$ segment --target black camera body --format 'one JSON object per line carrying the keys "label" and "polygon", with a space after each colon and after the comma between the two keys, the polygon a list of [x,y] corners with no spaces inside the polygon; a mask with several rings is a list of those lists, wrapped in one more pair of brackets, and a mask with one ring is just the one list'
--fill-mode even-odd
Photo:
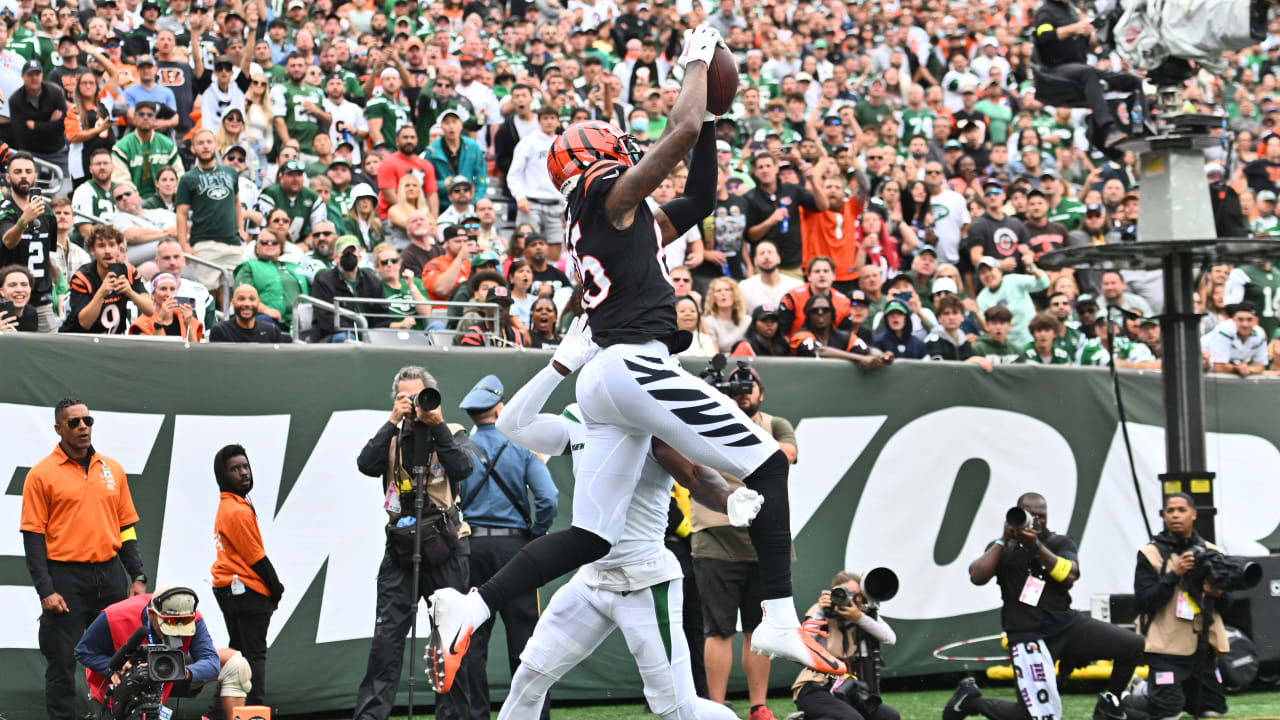
{"label": "black camera body", "polygon": [[855,677],[848,677],[840,679],[831,691],[832,695],[840,699],[850,706],[864,717],[868,717],[877,711],[883,703],[881,696],[874,692],[868,684],[862,680]]}
{"label": "black camera body", "polygon": [[755,380],[750,371],[750,364],[743,360],[737,360],[737,368],[730,373],[726,379],[724,372],[727,362],[726,356],[721,353],[713,356],[708,367],[698,376],[720,392],[731,397],[738,397],[748,395],[752,392]]}
{"label": "black camera body", "polygon": [[830,597],[833,608],[849,607],[853,601],[853,594],[846,588],[842,586],[836,586],[830,589]]}
{"label": "black camera body", "polygon": [[186,663],[183,651],[163,644],[148,644],[139,646],[130,658],[131,667],[122,673],[120,681],[110,692],[112,717],[116,720],[149,720],[158,715],[162,702],[165,684],[183,680],[186,674]]}
{"label": "black camera body", "polygon": [[1193,568],[1187,575],[1189,587],[1199,588],[1206,583],[1225,592],[1249,590],[1261,582],[1263,572],[1261,566],[1245,558],[1227,555],[1205,546],[1192,547],[1195,563]]}

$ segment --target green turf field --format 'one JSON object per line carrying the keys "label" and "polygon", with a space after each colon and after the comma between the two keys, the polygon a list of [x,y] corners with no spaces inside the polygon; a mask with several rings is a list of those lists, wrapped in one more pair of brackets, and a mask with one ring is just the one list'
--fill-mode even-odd
{"label": "green turf field", "polygon": [[[885,701],[899,710],[903,720],[939,720],[942,707],[952,692],[944,690],[886,693]],[[1229,697],[1229,717],[1238,720],[1280,720],[1280,691],[1254,692]],[[611,705],[588,705],[553,709],[552,720],[621,720],[635,718],[652,718],[641,704],[615,704]],[[1096,696],[1083,694],[1064,695],[1064,720],[1089,720]],[[796,711],[788,696],[769,700],[769,706],[779,720]],[[984,697],[1013,699],[1012,684],[983,689]],[[739,717],[746,719],[748,707],[745,698],[735,698],[732,704]]]}

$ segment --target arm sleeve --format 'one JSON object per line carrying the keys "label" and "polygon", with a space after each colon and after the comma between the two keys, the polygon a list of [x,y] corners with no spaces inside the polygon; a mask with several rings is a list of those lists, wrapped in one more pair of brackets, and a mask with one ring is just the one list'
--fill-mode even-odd
{"label": "arm sleeve", "polygon": [[217,678],[220,670],[220,662],[217,650],[209,633],[204,618],[196,620],[196,631],[192,638],[188,651],[194,662],[187,667],[191,674],[191,685],[205,684]]}
{"label": "arm sleeve", "polygon": [[1210,354],[1210,361],[1216,363],[1230,363],[1230,338],[1222,331],[1216,329],[1202,340]]}
{"label": "arm sleeve", "polygon": [[437,455],[450,480],[455,483],[460,483],[471,474],[474,466],[472,453],[463,449],[454,439],[453,432],[446,422],[430,428]]}
{"label": "arm sleeve", "polygon": [[894,645],[896,642],[896,635],[892,628],[882,619],[871,617],[868,613],[864,613],[856,622],[856,625],[884,645]]}
{"label": "arm sleeve", "polygon": [[1158,573],[1145,556],[1139,551],[1135,572],[1134,585],[1135,608],[1139,614],[1153,614],[1170,601],[1174,595],[1179,581],[1178,577],[1174,572]]}
{"label": "arm sleeve", "polygon": [[496,421],[496,427],[503,435],[516,444],[544,455],[563,455],[568,447],[570,438],[565,423],[567,419],[552,414],[539,414],[541,410],[563,378],[558,371],[549,365],[538,373],[513,396]]}
{"label": "arm sleeve", "polygon": [[399,428],[388,420],[378,430],[362,449],[357,459],[357,467],[362,474],[371,477],[380,478],[385,474],[390,450],[390,443]]}
{"label": "arm sleeve", "polygon": [[38,595],[42,599],[56,592],[49,571],[45,536],[41,533],[22,531],[24,551],[27,567]]}
{"label": "arm sleeve", "polygon": [[80,664],[89,669],[100,674],[106,675],[110,673],[110,660],[115,651],[114,645],[111,639],[109,626],[105,614],[99,613],[91,623],[79,640],[74,651],[75,658]]}
{"label": "arm sleeve", "polygon": [[660,207],[674,225],[678,237],[697,225],[715,210],[717,178],[715,123],[709,122],[703,124],[699,137],[693,149],[689,175],[685,187],[685,195],[667,202]]}
{"label": "arm sleeve", "polygon": [[123,542],[118,555],[128,575],[131,584],[135,578],[145,574],[144,566],[136,539],[131,539]]}
{"label": "arm sleeve", "polygon": [[527,197],[528,189],[523,182],[524,166],[528,159],[528,152],[529,142],[517,142],[512,151],[512,156],[506,172],[507,182],[512,197],[517,198]]}
{"label": "arm sleeve", "polygon": [[280,581],[277,573],[268,557],[264,555],[261,559],[251,565],[251,567],[268,588],[271,598],[274,602],[278,602],[284,591],[284,587]]}
{"label": "arm sleeve", "polygon": [[558,491],[545,464],[531,452],[526,455],[525,478],[534,495],[535,515],[533,522],[532,532],[535,536],[545,534],[551,526],[558,512]]}

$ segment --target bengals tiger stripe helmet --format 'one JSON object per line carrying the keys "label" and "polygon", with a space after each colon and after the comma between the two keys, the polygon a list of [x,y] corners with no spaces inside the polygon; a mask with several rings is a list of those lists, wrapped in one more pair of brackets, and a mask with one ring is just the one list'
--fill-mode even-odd
{"label": "bengals tiger stripe helmet", "polygon": [[587,121],[573,124],[554,140],[547,157],[547,169],[553,183],[568,198],[581,174],[594,162],[604,159],[616,160],[630,167],[635,165],[643,155],[635,137],[605,122],[599,121]]}

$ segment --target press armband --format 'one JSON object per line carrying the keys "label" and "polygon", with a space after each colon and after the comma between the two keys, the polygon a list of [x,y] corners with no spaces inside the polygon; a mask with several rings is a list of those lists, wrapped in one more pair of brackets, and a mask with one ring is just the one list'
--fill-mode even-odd
{"label": "press armband", "polygon": [[1065,558],[1059,557],[1053,568],[1050,571],[1050,577],[1056,581],[1063,582],[1069,576],[1073,566],[1071,561]]}

